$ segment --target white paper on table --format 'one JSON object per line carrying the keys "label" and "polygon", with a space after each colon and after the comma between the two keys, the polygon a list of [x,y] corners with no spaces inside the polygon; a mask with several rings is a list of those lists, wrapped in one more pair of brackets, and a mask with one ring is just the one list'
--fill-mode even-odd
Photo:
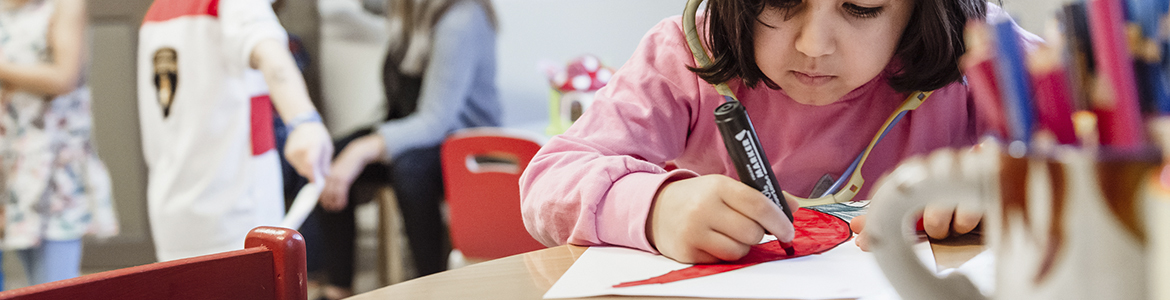
{"label": "white paper on table", "polygon": [[290,207],[288,212],[285,216],[281,223],[282,227],[298,230],[317,204],[322,191],[320,187],[314,183],[308,183],[302,187]]}
{"label": "white paper on table", "polygon": [[[547,299],[583,297],[606,295],[744,298],[830,299],[837,298],[859,298],[867,300],[901,299],[881,272],[872,254],[861,251],[851,240],[823,254],[765,263],[724,273],[663,284],[653,284],[613,289],[616,284],[655,277],[674,270],[690,267],[659,255],[653,255],[642,251],[617,247],[589,247],[543,297]],[[966,274],[986,296],[993,290],[994,256],[986,250],[956,269],[938,270],[940,276],[955,272]],[[929,243],[921,242],[912,247],[924,266],[936,266]]]}
{"label": "white paper on table", "polygon": [[620,283],[646,279],[662,275],[670,271],[690,267],[665,257],[631,249],[616,247],[589,247],[543,297],[547,299],[615,295],[738,298],[779,298],[812,299],[854,298],[885,293],[893,290],[882,274],[872,254],[862,251],[850,240],[833,249],[821,254],[764,263],[728,272],[663,284],[655,284],[618,288],[611,287]]}
{"label": "white paper on table", "polygon": [[[935,271],[937,277],[945,277],[954,272],[964,274],[981,292],[985,296],[992,296],[994,289],[994,268],[995,260],[994,255],[989,249],[984,251],[965,262],[956,268],[951,268]],[[929,244],[924,242],[915,245],[914,250],[924,266],[936,266],[936,264]],[[880,293],[858,299],[859,300],[897,300],[901,299],[892,286],[888,285],[888,289]]]}

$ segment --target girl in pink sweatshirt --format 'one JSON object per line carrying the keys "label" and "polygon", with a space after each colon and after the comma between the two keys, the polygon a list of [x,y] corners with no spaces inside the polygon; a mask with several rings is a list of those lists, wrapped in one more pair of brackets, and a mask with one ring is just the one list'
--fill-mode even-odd
{"label": "girl in pink sweatshirt", "polygon": [[[520,181],[523,217],[529,232],[543,244],[618,245],[658,253],[687,264],[739,259],[769,231],[784,243],[794,238],[792,224],[766,196],[739,181],[712,114],[724,100],[709,83],[726,81],[748,111],[782,190],[806,198],[823,175],[839,179],[883,124],[913,91],[935,91],[918,109],[905,115],[873,149],[859,173],[871,184],[903,158],[940,148],[974,145],[981,129],[969,92],[959,72],[958,59],[964,52],[963,31],[965,22],[1003,13],[997,6],[978,0],[710,0],[696,23],[713,60],[711,67],[699,68],[688,48],[680,17],[667,18],[648,32],[632,57],[598,93],[594,104],[567,132],[551,139],[529,164]],[[967,232],[980,220],[978,216],[955,220],[955,231]],[[855,200],[862,200],[873,185],[862,185]],[[1039,40],[1020,29],[1022,40]],[[948,214],[942,225],[948,230],[951,225]],[[667,171],[666,162],[673,162],[677,169]]]}

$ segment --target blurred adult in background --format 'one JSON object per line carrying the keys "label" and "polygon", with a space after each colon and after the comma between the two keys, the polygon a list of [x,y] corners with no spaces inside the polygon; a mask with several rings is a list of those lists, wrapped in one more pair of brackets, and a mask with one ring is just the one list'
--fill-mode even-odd
{"label": "blurred adult in background", "polygon": [[[496,21],[492,5],[489,0],[389,0],[387,4],[387,23],[389,27],[389,50],[384,63],[383,80],[388,112],[385,122],[342,138],[336,145],[339,150],[321,198],[321,207],[337,213],[324,213],[322,220],[327,245],[342,245],[350,247],[347,251],[330,252],[328,257],[339,258],[327,265],[353,268],[352,248],[355,230],[353,210],[355,200],[372,198],[374,189],[365,187],[390,184],[398,200],[417,275],[423,276],[445,270],[449,253],[447,230],[440,209],[443,193],[443,182],[439,155],[440,145],[448,134],[462,128],[499,125],[501,109],[496,86]],[[349,289],[350,280],[329,278],[336,288]]]}
{"label": "blurred adult in background", "polygon": [[86,5],[84,0],[2,0],[0,4],[0,101],[3,111],[0,115],[0,150],[3,154],[3,169],[6,191],[0,197],[5,205],[3,245],[6,250],[15,250],[23,265],[30,285],[65,279],[78,276],[82,247],[81,237],[87,233],[106,238],[117,233],[117,222],[114,217],[108,171],[97,156],[92,140],[91,96],[83,75],[86,62]]}
{"label": "blurred adult in background", "polygon": [[139,34],[138,67],[138,98],[144,155],[148,168],[148,211],[157,255],[160,260],[169,260],[243,248],[241,242],[249,230],[259,225],[279,225],[283,214],[283,198],[279,160],[276,153],[272,122],[273,105],[291,131],[283,151],[293,167],[312,182],[321,182],[327,173],[333,150],[329,136],[307,93],[304,81],[289,51],[286,33],[279,23],[268,0],[156,0],[148,11]]}

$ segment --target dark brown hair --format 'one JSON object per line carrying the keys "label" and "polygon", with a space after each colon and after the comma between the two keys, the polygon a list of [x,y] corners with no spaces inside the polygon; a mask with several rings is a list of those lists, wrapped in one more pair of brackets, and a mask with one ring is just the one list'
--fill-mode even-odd
{"label": "dark brown hair", "polygon": [[[901,67],[890,80],[889,85],[899,92],[922,90],[933,90],[959,80],[961,76],[958,60],[966,50],[963,35],[966,22],[970,19],[984,19],[986,14],[986,0],[912,0],[915,4],[910,19],[897,45],[894,56],[902,62]],[[784,7],[783,0],[709,0],[706,7],[709,27],[707,39],[712,62],[709,67],[690,69],[709,83],[725,82],[738,76],[751,88],[761,82],[773,89],[779,89],[777,85],[766,77],[756,64],[754,49],[754,28],[760,14],[767,6]]]}

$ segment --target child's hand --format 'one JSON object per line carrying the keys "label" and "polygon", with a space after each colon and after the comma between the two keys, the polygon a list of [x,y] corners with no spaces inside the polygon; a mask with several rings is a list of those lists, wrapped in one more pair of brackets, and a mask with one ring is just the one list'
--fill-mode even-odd
{"label": "child's hand", "polygon": [[290,132],[283,150],[286,158],[298,174],[306,178],[311,182],[321,184],[324,176],[328,174],[334,149],[330,136],[322,123],[318,122],[300,124]]}
{"label": "child's hand", "polygon": [[[783,243],[790,243],[794,236],[794,230],[791,223],[779,207],[758,191],[738,181],[723,175],[706,175],[698,177],[676,181],[660,187],[647,222],[647,238],[663,255],[683,263],[710,263],[736,260],[747,254],[751,246],[758,244],[767,230]],[[790,200],[791,207],[798,207],[798,203]]]}
{"label": "child's hand", "polygon": [[[948,237],[951,232],[958,234],[965,234],[970,232],[977,227],[984,213],[976,207],[962,206],[945,206],[929,205],[925,208],[921,218],[924,229],[929,237],[936,239],[942,239]],[[865,226],[866,216],[862,215],[852,219],[850,222],[850,228],[857,236],[855,240],[858,247],[865,251],[869,251],[867,237],[864,230]]]}
{"label": "child's hand", "polygon": [[928,236],[935,239],[942,239],[947,237],[952,231],[959,235],[964,234],[973,230],[980,222],[984,212],[978,208],[964,205],[954,206],[949,206],[927,205],[923,213],[922,219],[924,228]]}

